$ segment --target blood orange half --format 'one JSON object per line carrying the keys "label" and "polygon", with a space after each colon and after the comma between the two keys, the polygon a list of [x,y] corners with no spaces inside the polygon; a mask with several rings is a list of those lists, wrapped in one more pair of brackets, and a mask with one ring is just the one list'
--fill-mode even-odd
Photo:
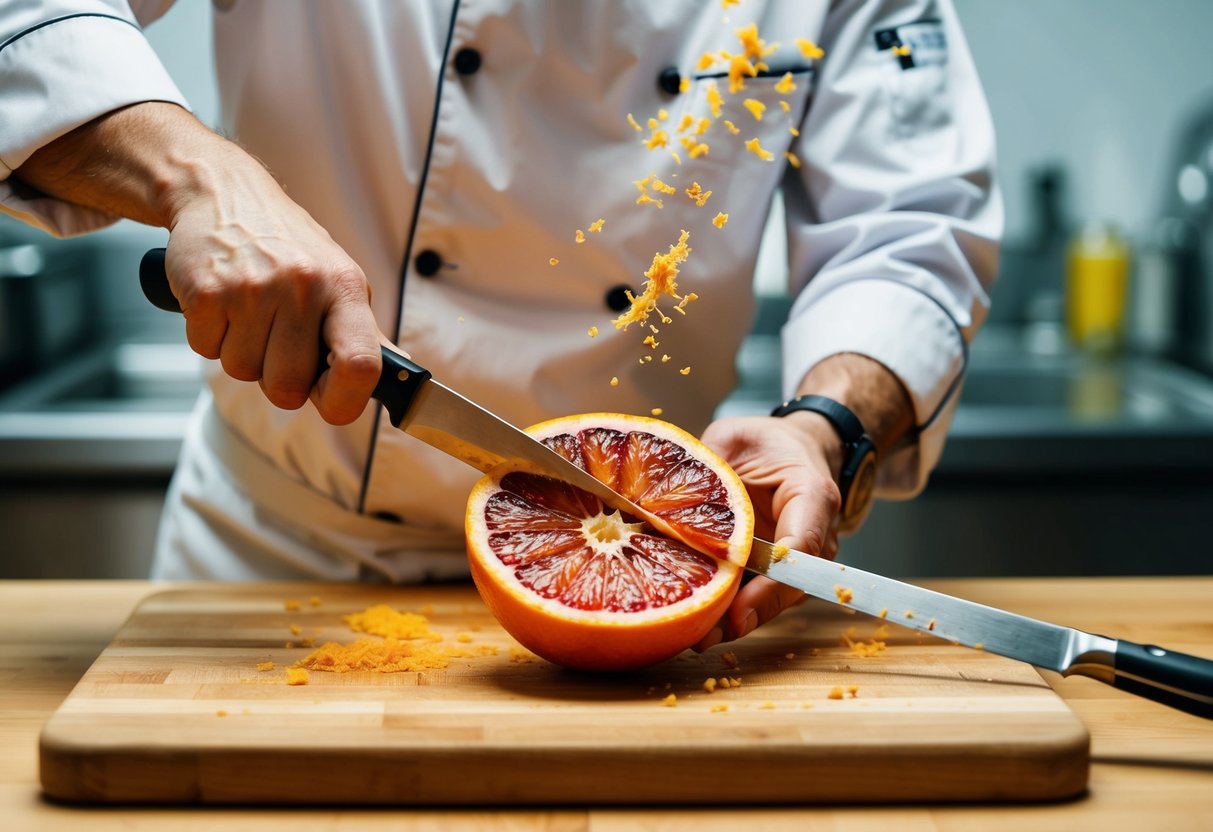
{"label": "blood orange half", "polygon": [[724,460],[691,435],[667,422],[638,416],[595,413],[550,420],[527,431],[650,513],[641,519],[605,509],[597,498],[564,482],[504,467],[480,479],[468,499],[466,530],[471,571],[479,591],[498,621],[525,647],[554,663],[581,669],[616,670],[640,668],[669,658],[701,639],[721,617],[736,592],[752,538],[754,514],[744,485]]}

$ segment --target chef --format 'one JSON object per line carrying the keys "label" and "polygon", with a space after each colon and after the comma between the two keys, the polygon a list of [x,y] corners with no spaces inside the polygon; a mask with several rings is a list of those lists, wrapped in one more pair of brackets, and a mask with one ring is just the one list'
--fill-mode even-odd
{"label": "chef", "polygon": [[[464,576],[463,503],[477,472],[394,430],[369,396],[378,374],[381,337],[412,355],[440,379],[517,425],[587,411],[661,412],[721,452],[747,483],[755,502],[759,532],[799,549],[834,557],[840,532],[861,521],[871,492],[899,499],[920,491],[941,451],[974,334],[986,314],[1003,214],[992,176],[994,142],[987,108],[954,11],[947,0],[890,2],[639,0],[374,0],[358,3],[215,0],[214,27],[224,136],[198,123],[140,31],[172,5],[164,0],[42,0],[0,6],[0,204],[5,212],[59,236],[87,232],[124,217],[168,229],[167,270],[194,351],[213,361],[168,495],[153,570],[156,578],[424,581]],[[784,191],[793,308],[782,334],[784,404],[773,415],[710,420],[734,382],[733,357],[751,322],[753,269],[772,194]],[[640,362],[642,333],[611,328],[656,252],[667,250],[684,227],[693,231],[679,286],[699,298],[660,333],[669,364]],[[704,646],[743,635],[802,596],[760,577],[747,584]],[[673,135],[686,116],[711,120],[707,153],[653,143],[648,118]],[[713,191],[708,204],[676,197],[638,206],[635,181],[647,177]],[[743,53],[737,32],[752,22],[762,39],[741,90],[730,95],[726,53]],[[321,336],[329,349],[327,368],[313,387]],[[602,230],[578,244],[574,232],[601,218]],[[707,222],[718,211],[730,216],[720,229]]]}

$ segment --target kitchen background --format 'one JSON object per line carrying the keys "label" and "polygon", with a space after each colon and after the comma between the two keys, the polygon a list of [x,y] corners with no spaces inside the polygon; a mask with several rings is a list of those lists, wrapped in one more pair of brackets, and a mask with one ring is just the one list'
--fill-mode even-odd
{"label": "kitchen background", "polygon": [[[999,139],[1000,177],[1007,208],[1007,241],[991,319],[973,346],[968,377],[947,450],[925,493],[910,503],[879,503],[863,531],[843,544],[846,560],[897,576],[1208,573],[1213,521],[1213,84],[1207,36],[1213,29],[1213,4],[1202,0],[1019,0],[1013,3],[955,0],[992,108]],[[198,363],[185,347],[181,319],[155,311],[141,296],[134,276],[141,251],[164,241],[164,232],[128,223],[86,238],[61,243],[0,218],[0,577],[141,577],[146,574],[159,508],[197,382]],[[778,398],[778,321],[785,312],[783,250],[777,235],[767,236],[756,279],[762,302],[752,335],[739,358],[741,383],[721,412],[765,412]],[[207,2],[183,0],[147,34],[204,122],[217,123]],[[1126,300],[1120,343],[1106,326],[1122,293]],[[1130,278],[1123,293],[1117,290],[1122,265]]]}

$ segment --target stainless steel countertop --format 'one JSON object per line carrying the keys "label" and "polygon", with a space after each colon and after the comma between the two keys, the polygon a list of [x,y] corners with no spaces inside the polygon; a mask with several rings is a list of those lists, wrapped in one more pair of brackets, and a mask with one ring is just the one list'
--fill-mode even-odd
{"label": "stainless steel countertop", "polygon": [[[967,379],[943,455],[934,475],[1021,475],[1066,473],[1196,471],[1213,467],[1213,379],[1165,362],[1142,358],[1103,361],[1069,353],[1045,355],[1024,351],[1019,331],[983,331],[971,351]],[[120,344],[91,353],[0,394],[0,476],[11,480],[23,477],[167,477],[174,466],[190,410],[201,385],[201,361],[183,344]],[[747,340],[737,360],[742,383],[718,410],[720,415],[765,415],[779,400],[779,343],[776,335],[753,335]]]}

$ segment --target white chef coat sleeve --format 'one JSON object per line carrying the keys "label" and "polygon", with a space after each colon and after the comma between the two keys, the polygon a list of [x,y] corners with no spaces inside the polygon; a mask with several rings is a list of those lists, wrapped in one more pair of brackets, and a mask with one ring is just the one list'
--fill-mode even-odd
{"label": "white chef coat sleeve", "polygon": [[[972,61],[950,2],[845,2],[826,22],[821,45],[827,54],[817,62],[812,98],[793,148],[803,163],[785,176],[792,310],[782,333],[785,396],[790,397],[813,366],[834,353],[858,353],[879,361],[899,378],[912,400],[918,430],[880,463],[876,494],[888,498],[907,498],[921,489],[941,453],[967,360],[968,344],[987,313],[1003,222],[1001,200],[993,180],[994,137],[990,116]],[[910,56],[895,55],[889,43],[910,47]]]}
{"label": "white chef coat sleeve", "polygon": [[[122,0],[43,0],[39,2],[0,2],[0,135],[0,211],[61,237],[81,233],[113,223],[117,217],[54,199],[16,180],[11,174],[38,149],[79,126],[120,107],[144,101],[164,101],[189,106],[145,38],[130,5]],[[146,15],[155,17],[163,8],[157,8]]]}

